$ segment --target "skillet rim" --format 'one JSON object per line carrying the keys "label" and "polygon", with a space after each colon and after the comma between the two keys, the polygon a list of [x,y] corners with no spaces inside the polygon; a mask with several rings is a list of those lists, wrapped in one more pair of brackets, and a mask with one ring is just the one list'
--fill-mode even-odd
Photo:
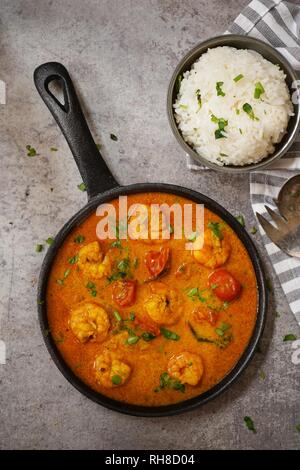
{"label": "skillet rim", "polygon": [[[97,195],[90,199],[87,204],[68,220],[56,235],[53,244],[49,247],[41,266],[39,277],[37,295],[39,324],[46,347],[54,363],[67,380],[81,393],[93,401],[111,410],[134,416],[145,417],[160,417],[176,415],[184,412],[190,411],[216,397],[226,390],[241,374],[248,365],[253,357],[258,343],[262,335],[266,320],[268,295],[266,287],[266,280],[262,261],[253,241],[247,232],[235,218],[221,205],[207,196],[197,191],[176,185],[164,183],[138,183],[130,185],[115,187]],[[130,404],[112,399],[95,391],[76,376],[64,360],[51,335],[45,333],[49,328],[46,304],[46,293],[48,278],[54,258],[65,239],[74,228],[85,220],[96,207],[101,203],[107,202],[121,195],[136,194],[146,192],[159,192],[172,194],[184,197],[204,205],[210,210],[220,216],[234,231],[245,247],[253,265],[256,277],[258,301],[256,322],[249,342],[243,353],[237,362],[224,378],[213,387],[202,394],[184,401],[169,405],[150,407]]]}

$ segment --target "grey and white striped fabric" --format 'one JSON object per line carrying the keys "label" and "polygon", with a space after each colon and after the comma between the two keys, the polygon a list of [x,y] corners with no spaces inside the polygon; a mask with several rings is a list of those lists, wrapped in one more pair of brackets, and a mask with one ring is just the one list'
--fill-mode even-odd
{"label": "grey and white striped fabric", "polygon": [[[252,0],[248,6],[244,9],[226,33],[244,34],[258,38],[276,47],[292,65],[294,69],[300,72],[300,0],[296,4],[280,0]],[[275,209],[273,199],[276,198],[281,187],[288,178],[298,173],[300,169],[300,136],[285,156],[266,170],[250,173],[250,191],[253,210],[260,213],[266,218],[270,220],[264,206],[265,204]],[[271,242],[260,226],[260,231],[267,251],[275,271],[278,276],[291,309],[300,325],[300,260],[287,255]],[[204,168],[187,155],[187,165],[190,170],[200,170]]]}

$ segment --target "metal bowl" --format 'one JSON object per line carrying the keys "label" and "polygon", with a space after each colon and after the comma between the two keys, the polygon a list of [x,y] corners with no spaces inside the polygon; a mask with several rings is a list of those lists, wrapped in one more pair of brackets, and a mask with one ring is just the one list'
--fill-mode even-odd
{"label": "metal bowl", "polygon": [[286,75],[286,82],[292,95],[293,92],[292,85],[297,79],[296,73],[287,61],[276,49],[264,42],[255,38],[241,35],[230,34],[215,37],[207,40],[199,44],[186,54],[182,60],[180,61],[173,74],[169,85],[167,97],[167,110],[169,122],[174,135],[176,139],[187,154],[188,154],[201,164],[212,169],[223,172],[240,173],[255,170],[269,166],[271,163],[280,158],[285,154],[294,141],[299,131],[300,125],[300,113],[299,104],[294,104],[294,114],[289,121],[287,131],[281,142],[276,145],[274,153],[257,163],[241,166],[235,166],[231,165],[221,166],[211,162],[197,153],[190,145],[185,142],[175,120],[173,105],[176,99],[176,84],[178,76],[189,70],[195,61],[210,48],[214,48],[220,46],[229,46],[241,49],[248,49],[253,50],[259,53],[266,59],[275,64],[279,65]]}

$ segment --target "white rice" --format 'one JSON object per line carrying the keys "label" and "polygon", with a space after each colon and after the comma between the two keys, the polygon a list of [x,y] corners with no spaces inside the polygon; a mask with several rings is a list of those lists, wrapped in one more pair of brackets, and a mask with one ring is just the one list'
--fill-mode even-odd
{"label": "white rice", "polygon": [[[211,49],[201,56],[193,65],[190,71],[184,73],[177,98],[174,105],[176,121],[185,141],[201,155],[208,160],[219,165],[244,165],[258,162],[274,152],[275,144],[280,142],[286,131],[289,119],[293,112],[293,107],[283,71],[257,53],[251,50],[242,50],[225,46]],[[219,122],[212,122],[212,116],[229,122],[220,133],[226,137],[216,138],[215,132],[219,127]],[[253,98],[257,82],[261,84],[264,90],[258,99]],[[242,109],[245,103],[250,105],[254,114],[252,117]],[[220,87],[226,96],[217,95],[216,82],[224,82]],[[201,96],[201,105],[197,97],[197,89]],[[233,80],[240,75],[244,76],[239,81]]]}

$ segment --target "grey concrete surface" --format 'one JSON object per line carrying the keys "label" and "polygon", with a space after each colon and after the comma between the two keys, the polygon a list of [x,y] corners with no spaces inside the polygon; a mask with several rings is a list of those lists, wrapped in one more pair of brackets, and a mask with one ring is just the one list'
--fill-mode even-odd
{"label": "grey concrete surface", "polygon": [[[0,77],[7,85],[7,104],[0,106],[1,137],[0,142],[0,230],[1,234],[0,255],[0,338],[7,344],[7,364],[0,366],[0,448],[5,449],[241,449],[299,449],[300,435],[295,426],[300,423],[299,390],[299,366],[293,365],[291,343],[282,342],[283,335],[293,333],[299,336],[299,330],[266,257],[258,234],[255,240],[265,262],[273,287],[262,348],[244,374],[225,394],[195,411],[180,416],[161,419],[146,419],[130,417],[109,411],[88,400],[71,387],[54,365],[45,348],[38,325],[36,307],[36,283],[43,256],[34,252],[35,244],[56,233],[67,219],[86,203],[86,195],[76,188],[81,178],[68,148],[55,123],[36,92],[32,78],[33,69],[44,61],[61,61],[67,66],[79,92],[96,140],[102,144],[102,151],[116,178],[123,184],[146,181],[163,181],[187,186],[213,197],[234,214],[244,213],[249,228],[255,223],[249,200],[249,182],[247,176],[228,176],[211,172],[191,173],[186,168],[184,155],[174,139],[168,125],[165,108],[168,82],[175,66],[184,53],[205,38],[223,32],[241,9],[247,4],[247,0],[189,0],[37,1],[1,0]],[[254,435],[244,427],[244,415],[252,416],[258,433]],[[34,158],[26,157],[26,144],[34,146],[40,154]],[[118,143],[109,139],[111,131],[118,136]],[[259,370],[266,372],[265,381],[259,378]],[[59,152],[49,152],[51,146],[57,147]]]}

